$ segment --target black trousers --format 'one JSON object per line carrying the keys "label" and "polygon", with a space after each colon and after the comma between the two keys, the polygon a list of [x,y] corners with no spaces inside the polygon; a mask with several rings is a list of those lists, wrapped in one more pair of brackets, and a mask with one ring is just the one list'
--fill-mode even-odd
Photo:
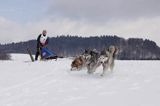
{"label": "black trousers", "polygon": [[39,60],[38,59],[39,54],[41,57],[41,48],[37,48],[36,55],[35,56],[35,60]]}

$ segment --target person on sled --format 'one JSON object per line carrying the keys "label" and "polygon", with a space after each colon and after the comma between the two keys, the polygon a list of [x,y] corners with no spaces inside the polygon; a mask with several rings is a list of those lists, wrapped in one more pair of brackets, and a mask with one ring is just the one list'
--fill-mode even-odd
{"label": "person on sled", "polygon": [[38,59],[39,54],[40,55],[42,59],[41,52],[42,48],[46,47],[47,46],[49,42],[49,38],[47,36],[47,32],[48,31],[44,30],[43,29],[42,34],[39,35],[37,39],[37,48],[35,58],[35,60],[39,60]]}

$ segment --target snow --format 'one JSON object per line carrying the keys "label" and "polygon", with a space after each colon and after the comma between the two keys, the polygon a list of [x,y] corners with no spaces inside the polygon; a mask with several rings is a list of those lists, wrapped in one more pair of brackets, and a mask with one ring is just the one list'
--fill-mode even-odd
{"label": "snow", "polygon": [[159,69],[160,61],[116,61],[115,66],[114,72],[112,74],[110,71],[103,77],[100,76],[102,69],[101,67],[97,69],[96,73],[92,75],[87,74],[86,70],[78,71],[70,71],[70,66],[72,59],[67,58],[55,60],[31,62],[29,55],[23,54],[12,54],[12,60],[8,61],[0,61],[0,106],[160,106],[160,71]]}

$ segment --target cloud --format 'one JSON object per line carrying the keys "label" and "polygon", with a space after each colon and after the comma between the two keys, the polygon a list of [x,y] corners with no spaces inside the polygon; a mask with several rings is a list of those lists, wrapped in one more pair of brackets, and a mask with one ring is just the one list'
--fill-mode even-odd
{"label": "cloud", "polygon": [[21,39],[22,37],[17,35],[19,35],[18,29],[19,30],[23,30],[20,25],[17,24],[2,17],[0,17],[0,34],[1,32],[0,39],[1,37],[0,41],[3,43],[7,42],[16,41],[16,39]]}
{"label": "cloud", "polygon": [[102,22],[112,20],[129,20],[134,19],[147,17],[151,17],[160,16],[160,11],[159,13],[160,7],[160,1],[158,0],[93,0],[95,1],[91,0],[48,0],[52,3],[50,3],[50,8],[48,13],[54,15],[54,16],[65,17],[72,19],[79,20],[85,20],[94,22],[95,21]]}
{"label": "cloud", "polygon": [[[20,2],[17,0],[13,2],[8,2],[4,1],[1,6],[2,6],[0,20],[0,42],[3,43],[17,42],[22,41],[26,41],[32,39],[36,39],[43,29],[47,30],[50,37],[65,34],[85,36],[109,35],[118,35],[125,38],[134,37],[145,38],[150,39],[156,41],[160,47],[160,35],[159,37],[160,32],[158,28],[160,28],[160,1],[158,0],[99,0],[42,0],[25,0],[21,2],[21,6],[16,4]],[[27,3],[31,6],[28,8]]]}

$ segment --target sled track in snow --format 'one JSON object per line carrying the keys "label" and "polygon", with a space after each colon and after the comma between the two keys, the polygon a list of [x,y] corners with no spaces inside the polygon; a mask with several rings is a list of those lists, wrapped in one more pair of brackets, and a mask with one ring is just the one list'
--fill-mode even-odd
{"label": "sled track in snow", "polygon": [[17,84],[7,88],[3,89],[0,91],[0,96],[1,94],[2,93],[3,93],[7,91],[12,90],[17,88],[22,87],[29,84],[33,83],[40,80],[41,79],[46,78],[48,76],[53,74],[53,72],[49,72],[51,73],[48,73],[44,75],[42,75],[33,79],[30,80],[23,83]]}
{"label": "sled track in snow", "polygon": [[[53,83],[54,82],[56,81],[51,77],[55,76],[53,74],[53,72],[50,72],[48,73],[35,78],[28,81],[26,81],[23,83],[17,84],[7,88],[2,89],[0,92],[0,104],[5,104],[18,99],[19,98],[20,98],[25,95],[26,95],[30,92],[37,91],[37,89],[41,88],[45,88],[48,85]],[[58,79],[55,80],[57,81]]]}

